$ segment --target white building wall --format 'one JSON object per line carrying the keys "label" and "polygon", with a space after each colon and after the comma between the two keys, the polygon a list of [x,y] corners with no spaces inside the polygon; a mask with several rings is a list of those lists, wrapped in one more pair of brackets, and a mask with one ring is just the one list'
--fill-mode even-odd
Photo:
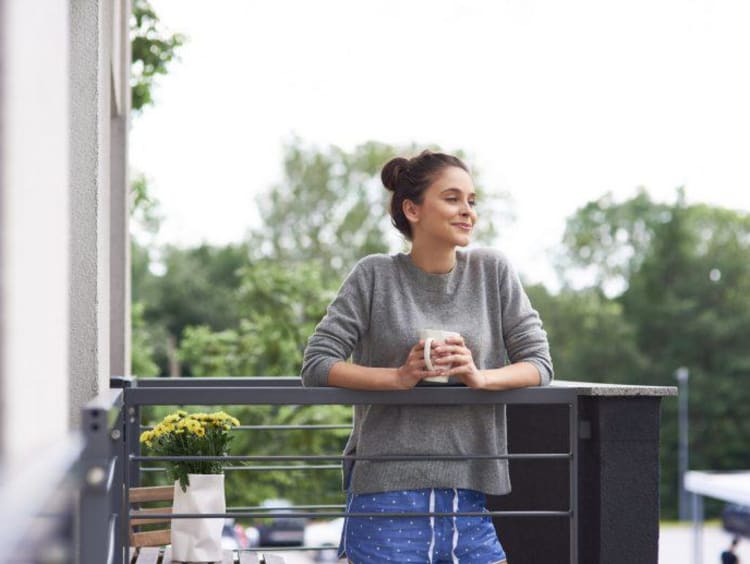
{"label": "white building wall", "polygon": [[127,124],[129,112],[129,58],[127,29],[129,1],[71,0],[71,65],[70,74],[71,118],[70,127],[71,149],[71,234],[70,243],[71,271],[70,370],[72,375],[70,391],[70,417],[74,424],[78,423],[80,406],[101,391],[108,388],[110,375],[126,375],[129,371],[129,243],[127,221],[128,186],[127,181]]}
{"label": "white building wall", "polygon": [[129,35],[127,30],[130,7],[129,0],[46,0],[43,12],[36,1],[0,0],[0,491],[15,468],[47,452],[45,447],[63,441],[79,423],[80,407],[109,386],[110,374],[129,374],[129,266],[127,152],[129,101]]}
{"label": "white building wall", "polygon": [[14,468],[25,464],[37,454],[67,435],[69,406],[68,398],[69,270],[69,156],[68,56],[69,30],[68,2],[64,0],[47,0],[41,13],[37,2],[15,1],[0,2],[0,461],[6,474]]}

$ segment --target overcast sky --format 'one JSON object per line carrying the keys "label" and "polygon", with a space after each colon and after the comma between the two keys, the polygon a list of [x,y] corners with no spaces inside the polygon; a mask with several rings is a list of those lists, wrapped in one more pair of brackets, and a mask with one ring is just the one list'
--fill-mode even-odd
{"label": "overcast sky", "polygon": [[685,185],[688,199],[750,211],[750,2],[743,0],[589,0],[495,0],[462,2],[443,0],[317,0],[150,0],[166,27],[190,38],[155,92],[156,105],[132,121],[131,166],[147,176],[166,216],[161,240],[185,245],[239,241],[258,220],[255,197],[281,178],[282,146],[292,134],[322,147],[334,144],[347,150],[370,139],[390,143],[438,144],[446,150],[464,149],[486,188],[511,193],[517,218],[498,244],[515,261],[527,281],[555,285],[548,255],[562,235],[565,218],[587,202],[611,190],[621,199],[633,195],[637,186],[645,186],[657,200],[674,201],[676,187]]}

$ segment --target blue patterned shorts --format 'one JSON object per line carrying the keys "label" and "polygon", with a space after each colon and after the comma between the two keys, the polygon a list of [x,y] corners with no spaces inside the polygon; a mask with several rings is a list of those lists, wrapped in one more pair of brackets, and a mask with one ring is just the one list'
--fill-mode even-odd
{"label": "blue patterned shorts", "polygon": [[[347,517],[344,527],[338,557],[346,556],[355,564],[374,562],[408,562],[424,564],[454,563],[487,564],[505,561],[506,557],[489,516],[450,516],[446,517]],[[464,512],[486,512],[484,493],[463,489],[419,489],[347,496],[347,511],[353,513],[396,513],[429,512],[441,513]]]}

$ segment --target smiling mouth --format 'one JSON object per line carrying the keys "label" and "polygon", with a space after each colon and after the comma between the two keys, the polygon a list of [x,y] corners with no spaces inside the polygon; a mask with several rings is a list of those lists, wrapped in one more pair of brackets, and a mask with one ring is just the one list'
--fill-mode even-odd
{"label": "smiling mouth", "polygon": [[471,231],[472,229],[472,225],[470,224],[462,223],[458,223],[456,224],[452,224],[456,227],[462,230],[467,231]]}

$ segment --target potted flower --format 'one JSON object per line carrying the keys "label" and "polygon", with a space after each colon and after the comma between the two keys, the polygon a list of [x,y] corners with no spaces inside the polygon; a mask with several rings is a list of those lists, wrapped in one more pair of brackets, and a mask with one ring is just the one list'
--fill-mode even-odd
{"label": "potted flower", "polygon": [[[223,412],[190,414],[182,409],[167,416],[150,430],[144,431],[139,440],[158,456],[203,456],[214,457],[227,455],[232,437],[229,432],[233,426],[240,425],[237,419]],[[195,461],[167,461],[167,468],[170,479],[174,481],[173,513],[224,513],[226,509],[224,489],[223,460],[199,460]],[[171,530],[172,556],[174,560],[192,562],[221,561],[221,533],[224,519],[184,519],[172,519]]]}

